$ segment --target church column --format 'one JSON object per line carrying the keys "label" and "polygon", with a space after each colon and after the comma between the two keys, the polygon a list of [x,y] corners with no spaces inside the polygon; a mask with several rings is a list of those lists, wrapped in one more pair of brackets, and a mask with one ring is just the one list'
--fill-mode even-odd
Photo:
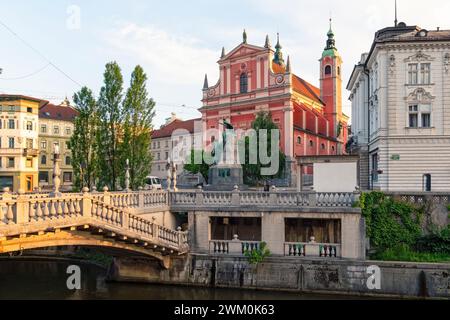
{"label": "church column", "polygon": [[293,145],[293,111],[294,109],[292,105],[292,102],[287,102],[286,106],[284,110],[284,145],[285,153],[287,157],[292,158],[294,154]]}

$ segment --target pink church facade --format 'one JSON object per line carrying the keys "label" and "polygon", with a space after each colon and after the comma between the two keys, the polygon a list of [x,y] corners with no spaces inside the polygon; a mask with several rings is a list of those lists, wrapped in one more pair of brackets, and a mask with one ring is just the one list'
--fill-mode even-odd
{"label": "pink church facade", "polygon": [[[289,159],[293,159],[300,156],[321,155],[339,155],[344,153],[347,136],[347,127],[348,117],[342,113],[342,93],[341,68],[342,60],[334,46],[334,33],[329,29],[327,45],[320,60],[320,89],[293,73],[289,57],[285,64],[279,40],[273,51],[267,36],[264,47],[247,44],[247,36],[244,31],[243,42],[227,54],[223,51],[219,62],[220,77],[215,85],[209,87],[207,75],[205,78],[201,111],[203,129],[223,130],[221,124],[224,119],[231,123],[236,129],[249,130],[258,111],[269,111],[273,120],[279,127],[281,138],[280,147]],[[205,137],[208,142],[217,137]]]}

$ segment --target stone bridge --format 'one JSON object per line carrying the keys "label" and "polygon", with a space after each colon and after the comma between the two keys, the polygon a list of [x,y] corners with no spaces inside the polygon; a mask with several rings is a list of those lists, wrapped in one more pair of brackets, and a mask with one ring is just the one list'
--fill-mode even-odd
{"label": "stone bridge", "polygon": [[175,230],[155,223],[153,219],[145,219],[132,211],[153,212],[167,210],[169,193],[165,192],[129,192],[109,193],[106,188],[104,193],[90,193],[85,189],[83,193],[62,194],[58,197],[47,194],[12,194],[5,192],[1,195],[0,206],[0,253],[20,252],[29,249],[64,246],[89,246],[119,249],[158,259],[165,268],[170,267],[171,257],[186,254],[189,249],[187,242],[187,232],[181,232],[181,229]]}

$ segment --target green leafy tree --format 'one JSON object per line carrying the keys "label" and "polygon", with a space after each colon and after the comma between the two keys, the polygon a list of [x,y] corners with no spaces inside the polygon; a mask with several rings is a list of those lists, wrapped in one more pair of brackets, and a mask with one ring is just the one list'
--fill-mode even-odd
{"label": "green leafy tree", "polygon": [[[141,66],[136,66],[132,74],[130,86],[127,92],[123,105],[124,118],[123,131],[123,139],[120,152],[121,156],[121,165],[123,169],[121,172],[125,171],[126,160],[129,159],[131,187],[135,190],[139,187],[143,185],[145,178],[151,170],[151,166],[152,158],[150,150],[152,126],[152,121],[155,114],[154,109],[155,103],[148,95],[146,87],[147,76]],[[122,175],[121,180],[125,178]]]}
{"label": "green leafy tree", "polygon": [[[199,172],[208,183],[210,165],[205,162],[205,159],[211,158],[211,155],[208,155],[206,151],[191,149],[191,153],[184,166],[184,170],[193,174],[198,174]],[[202,159],[200,163],[196,163],[195,159]]]}
{"label": "green leafy tree", "polygon": [[87,186],[90,190],[95,184],[98,166],[98,150],[97,140],[98,118],[96,101],[91,90],[84,86],[80,91],[74,94],[73,99],[78,115],[75,121],[74,133],[69,142],[69,146],[72,153],[72,164],[74,172],[74,183],[75,189],[79,190]]}
{"label": "green leafy tree", "polygon": [[104,83],[101,89],[98,102],[99,124],[98,140],[99,152],[99,164],[100,174],[99,187],[103,186],[107,186],[112,190],[116,190],[118,185],[120,175],[124,173],[121,172],[121,164],[120,145],[122,137],[123,123],[123,112],[122,108],[123,90],[123,77],[120,68],[116,62],[111,62],[106,65],[104,76]]}
{"label": "green leafy tree", "polygon": [[252,129],[254,129],[256,133],[257,149],[257,163],[253,164],[250,160],[252,153],[250,149],[250,137],[246,136],[240,143],[244,143],[245,149],[245,161],[240,160],[243,164],[244,178],[246,184],[253,185],[257,184],[262,181],[275,178],[278,178],[282,176],[285,166],[286,157],[279,147],[278,149],[277,147],[279,166],[276,174],[269,176],[262,175],[262,169],[265,168],[270,167],[270,165],[263,165],[260,158],[262,145],[260,145],[260,140],[261,130],[267,130],[267,149],[266,154],[270,157],[272,157],[272,143],[276,143],[272,141],[271,130],[279,130],[278,126],[273,121],[270,112],[259,112],[256,117],[255,120],[252,124]]}

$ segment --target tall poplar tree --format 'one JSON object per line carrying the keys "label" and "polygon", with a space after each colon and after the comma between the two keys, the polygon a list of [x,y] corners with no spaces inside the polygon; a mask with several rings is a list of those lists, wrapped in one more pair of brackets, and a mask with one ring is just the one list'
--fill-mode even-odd
{"label": "tall poplar tree", "polygon": [[122,107],[123,91],[123,77],[120,68],[116,62],[111,62],[106,65],[104,76],[104,83],[101,89],[98,102],[99,120],[99,132],[98,136],[100,177],[99,183],[99,187],[107,186],[112,190],[117,190],[120,175],[121,165],[120,148],[123,117]]}
{"label": "tall poplar tree", "polygon": [[135,190],[143,184],[146,176],[150,173],[151,169],[152,158],[150,150],[152,126],[152,121],[155,115],[154,108],[155,104],[153,99],[149,98],[146,87],[147,77],[141,66],[136,66],[131,77],[130,87],[127,91],[123,106],[124,116],[123,135],[123,139],[121,151],[122,159],[121,163],[125,167],[127,158],[129,160],[131,188]]}
{"label": "tall poplar tree", "polygon": [[97,174],[98,162],[98,147],[97,143],[98,121],[97,107],[95,99],[91,90],[84,86],[80,91],[74,94],[73,99],[78,115],[75,121],[75,125],[74,132],[69,142],[69,146],[72,153],[72,164],[74,172],[74,187],[79,190],[87,186],[90,190],[95,184]]}

